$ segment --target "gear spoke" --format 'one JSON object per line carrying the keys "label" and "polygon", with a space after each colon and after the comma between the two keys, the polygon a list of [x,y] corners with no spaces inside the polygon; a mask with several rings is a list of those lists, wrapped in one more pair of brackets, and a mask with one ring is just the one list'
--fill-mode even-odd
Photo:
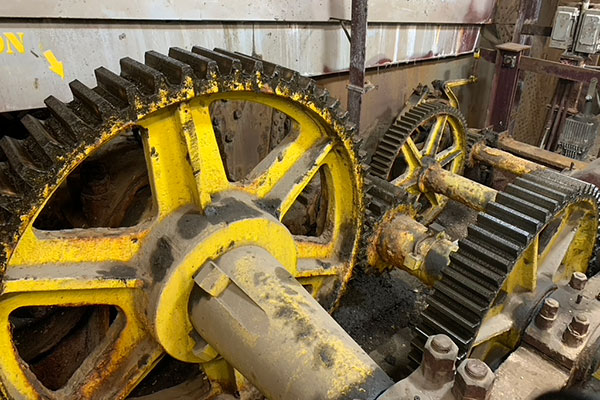
{"label": "gear spoke", "polygon": [[435,156],[435,160],[443,167],[444,167],[452,162],[464,153],[462,151],[458,146],[454,146],[439,153]]}
{"label": "gear spoke", "polygon": [[195,176],[202,208],[211,202],[211,195],[228,189],[230,185],[225,171],[225,167],[219,149],[212,123],[209,107],[206,105],[189,106],[191,105],[184,103],[179,108],[178,112],[181,122],[182,130],[186,141],[187,147],[190,157],[190,162]]}
{"label": "gear spoke", "polygon": [[441,115],[437,117],[435,122],[432,126],[424,146],[423,153],[424,156],[428,156],[430,157],[437,153],[439,146],[445,130],[448,117],[447,115]]}
{"label": "gear spoke", "polygon": [[323,164],[324,160],[333,148],[333,143],[329,140],[316,144],[312,149],[305,153],[291,169],[284,175],[264,198],[267,203],[275,208],[280,220],[282,220],[285,215],[294,202]]}
{"label": "gear spoke", "polygon": [[39,231],[30,226],[24,232],[19,245],[12,257],[11,266],[33,266],[48,263],[87,263],[112,261],[117,262],[128,262],[136,255],[140,248],[144,238],[148,235],[149,231],[148,227],[128,228],[92,228],[84,230],[44,231]]}
{"label": "gear spoke", "polygon": [[[138,316],[141,315],[137,308],[141,292],[138,288],[142,282],[137,279],[124,277],[109,268],[100,269],[96,266],[84,268],[80,266],[68,268],[68,272],[60,270],[66,267],[46,266],[42,267],[17,268],[8,270],[5,277],[5,292],[11,292],[11,296],[4,296],[0,303],[0,363],[3,367],[0,372],[3,379],[11,379],[12,389],[35,399],[37,393],[47,393],[49,398],[71,398],[96,397],[94,393],[114,398],[125,395],[147,372],[162,353],[162,349],[151,337]],[[104,338],[91,352],[63,387],[50,396],[50,391],[41,384],[29,370],[22,367],[22,362],[13,343],[9,318],[12,312],[22,307],[45,307],[71,305],[81,306],[86,305],[95,306],[99,304],[117,306],[119,313],[108,329]],[[33,282],[29,277],[34,272],[37,276]],[[10,377],[3,375],[9,371],[14,375]],[[143,355],[144,363],[137,362]],[[111,278],[104,278],[103,273],[107,274]]]}
{"label": "gear spoke", "polygon": [[166,109],[159,112],[146,119],[141,126],[145,128],[143,136],[150,181],[153,195],[158,209],[158,218],[161,219],[182,206],[190,204],[199,204],[199,194],[192,167],[186,160],[190,158],[181,120],[181,108]]}

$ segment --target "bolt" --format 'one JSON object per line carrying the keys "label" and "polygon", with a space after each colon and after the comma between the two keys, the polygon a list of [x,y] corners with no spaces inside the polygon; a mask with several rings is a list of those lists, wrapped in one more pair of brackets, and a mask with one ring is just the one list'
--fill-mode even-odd
{"label": "bolt", "polygon": [[475,379],[484,379],[487,374],[487,366],[482,361],[475,359],[468,359],[465,366],[465,372],[471,377]]}
{"label": "bolt", "polygon": [[453,386],[452,391],[457,400],[484,400],[489,396],[495,377],[489,367],[482,361],[475,359],[466,359],[457,368],[455,381]]}
{"label": "bolt", "polygon": [[570,323],[565,330],[563,334],[563,342],[567,345],[571,347],[578,347],[583,341],[588,332],[590,323],[588,317],[584,315],[581,314],[574,316]]}
{"label": "bolt", "polygon": [[578,290],[582,290],[584,289],[587,282],[587,278],[586,275],[580,272],[574,272],[571,277],[569,284],[573,289]]}
{"label": "bolt", "polygon": [[598,293],[596,297],[597,300],[600,301],[600,293]]}
{"label": "bolt", "polygon": [[556,319],[557,314],[559,310],[560,305],[558,301],[552,298],[546,298],[543,305],[535,319],[535,325],[539,328],[545,330],[549,328],[553,324]]}
{"label": "bolt", "polygon": [[240,119],[242,115],[242,111],[240,110],[235,110],[233,116],[235,120],[236,120]]}
{"label": "bolt", "polygon": [[458,354],[458,348],[447,335],[435,335],[429,337],[424,348],[423,361],[421,365],[422,372],[425,379],[434,384],[442,385],[453,380],[454,375],[456,358]]}
{"label": "bolt", "polygon": [[431,345],[433,349],[441,353],[447,353],[451,350],[453,343],[451,339],[448,336],[444,335],[437,335],[432,338]]}

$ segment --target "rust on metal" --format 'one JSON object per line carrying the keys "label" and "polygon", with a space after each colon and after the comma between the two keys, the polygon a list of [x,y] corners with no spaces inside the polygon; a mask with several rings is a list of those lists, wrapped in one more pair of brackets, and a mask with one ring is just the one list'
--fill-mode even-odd
{"label": "rust on metal", "polygon": [[521,57],[520,69],[524,71],[528,71],[552,76],[572,81],[589,83],[593,78],[600,80],[600,70],[576,66],[563,63],[526,56]]}
{"label": "rust on metal", "polygon": [[487,204],[495,199],[498,192],[495,190],[475,182],[469,179],[456,174],[450,173],[439,166],[434,164],[423,172],[420,178],[419,186],[425,191],[431,191],[442,194],[475,210],[484,211]]}
{"label": "rust on metal", "polygon": [[507,132],[498,135],[498,146],[502,149],[517,155],[534,161],[543,165],[559,169],[574,169],[581,170],[588,167],[590,163],[572,159],[563,155],[542,149],[513,139]]}
{"label": "rust on metal", "polygon": [[536,171],[545,169],[545,167],[543,166],[516,156],[508,152],[487,146],[482,143],[478,143],[472,148],[471,157],[477,161],[487,164],[504,171],[519,175],[524,175]]}
{"label": "rust on metal", "polygon": [[488,118],[488,125],[492,125],[496,131],[502,131],[509,128],[508,124],[516,93],[519,76],[519,67],[522,54],[527,51],[530,47],[514,43],[506,43],[501,45],[497,46],[496,69],[494,76],[489,117]]}

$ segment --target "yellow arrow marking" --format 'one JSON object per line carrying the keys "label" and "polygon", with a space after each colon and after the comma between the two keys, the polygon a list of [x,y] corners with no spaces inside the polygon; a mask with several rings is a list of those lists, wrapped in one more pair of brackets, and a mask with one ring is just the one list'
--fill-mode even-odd
{"label": "yellow arrow marking", "polygon": [[57,60],[57,59],[51,50],[48,50],[43,53],[49,64],[49,69],[58,75],[64,80],[64,70],[63,63]]}

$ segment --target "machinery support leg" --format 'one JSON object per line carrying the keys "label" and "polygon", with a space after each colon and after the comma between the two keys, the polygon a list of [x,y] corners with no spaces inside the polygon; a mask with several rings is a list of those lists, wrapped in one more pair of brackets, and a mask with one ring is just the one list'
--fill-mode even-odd
{"label": "machinery support leg", "polygon": [[491,112],[488,118],[488,125],[493,125],[494,131],[501,132],[509,129],[508,123],[517,91],[517,87],[519,76],[519,67],[521,55],[531,47],[514,43],[508,43],[497,46],[496,73],[495,71],[492,93],[492,98],[490,108]]}
{"label": "machinery support leg", "polygon": [[445,170],[438,165],[434,164],[423,172],[419,180],[419,187],[424,192],[429,191],[442,194],[471,208],[479,211],[483,211],[488,203],[496,198],[497,191],[461,176]]}
{"label": "machinery support leg", "polygon": [[247,246],[229,251],[214,262],[210,261],[200,271],[194,279],[198,286],[190,299],[190,319],[197,332],[230,363],[270,399],[375,399],[393,383],[389,378],[279,262],[263,249],[255,246]]}

